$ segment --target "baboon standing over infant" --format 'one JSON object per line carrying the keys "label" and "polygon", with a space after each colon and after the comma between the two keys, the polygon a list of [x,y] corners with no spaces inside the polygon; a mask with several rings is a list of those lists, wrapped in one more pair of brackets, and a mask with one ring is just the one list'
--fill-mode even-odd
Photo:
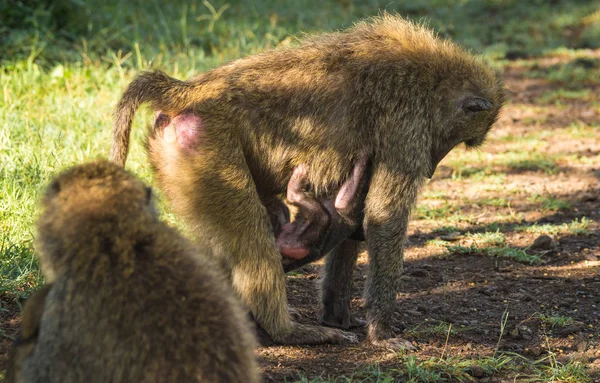
{"label": "baboon standing over infant", "polygon": [[[114,130],[112,161],[125,164],[132,121],[139,106],[148,101],[159,115],[147,138],[147,151],[158,182],[176,213],[186,220],[199,242],[209,246],[228,274],[235,289],[262,328],[278,343],[318,343],[348,339],[341,330],[298,324],[289,319],[281,257],[265,202],[284,192],[294,169],[305,166],[308,189],[318,200],[335,200],[338,193],[348,194],[356,208],[347,216],[361,219],[369,254],[369,273],[365,293],[369,339],[376,344],[397,346],[391,324],[403,265],[403,251],[409,214],[424,180],[432,176],[438,163],[460,142],[471,148],[481,145],[497,117],[504,98],[501,82],[492,69],[453,43],[437,38],[430,30],[395,16],[386,15],[358,24],[348,30],[308,38],[297,47],[275,50],[235,61],[182,82],[159,72],[142,73],[129,85],[118,104]],[[357,256],[357,245],[340,235],[341,244],[328,255],[323,285],[324,323],[345,329],[356,323],[349,312],[351,275]],[[365,192],[348,193],[345,184],[365,155],[368,160],[369,178]]]}
{"label": "baboon standing over infant", "polygon": [[43,211],[38,221],[37,247],[43,272],[49,284],[25,303],[20,335],[15,344],[8,379],[13,382],[251,382],[260,382],[254,352],[256,347],[247,317],[217,266],[197,252],[194,247],[173,229],[158,220],[150,200],[150,189],[120,167],[106,160],[70,168],[52,181],[43,198]]}

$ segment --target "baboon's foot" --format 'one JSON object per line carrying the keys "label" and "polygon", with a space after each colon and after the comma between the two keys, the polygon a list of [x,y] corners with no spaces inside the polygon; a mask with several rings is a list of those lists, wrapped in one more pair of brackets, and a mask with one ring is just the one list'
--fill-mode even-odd
{"label": "baboon's foot", "polygon": [[354,343],[358,343],[358,339],[356,335],[352,333],[326,327],[306,325],[294,323],[291,331],[285,334],[280,334],[271,337],[276,344],[297,345],[303,344],[307,345],[312,344],[322,344],[329,343],[333,344]]}
{"label": "baboon's foot", "polygon": [[378,347],[399,351],[401,350],[408,351],[416,350],[415,346],[409,341],[399,337],[395,336],[393,327],[385,325],[385,326],[377,322],[369,322],[368,336],[368,340],[374,345]]}
{"label": "baboon's foot", "polygon": [[350,300],[337,295],[332,297],[330,294],[326,294],[324,300],[324,306],[321,324],[331,327],[340,328],[344,330],[359,327],[363,327],[366,325],[366,321],[353,317],[350,312]]}

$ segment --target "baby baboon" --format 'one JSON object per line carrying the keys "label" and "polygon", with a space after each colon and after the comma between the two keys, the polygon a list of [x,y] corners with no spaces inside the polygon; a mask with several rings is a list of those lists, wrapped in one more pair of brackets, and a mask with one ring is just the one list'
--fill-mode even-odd
{"label": "baby baboon", "polygon": [[[278,249],[283,257],[283,265],[286,272],[311,262],[323,256],[336,247],[344,240],[349,238],[359,240],[364,240],[362,229],[364,202],[368,185],[368,178],[365,174],[368,159],[364,157],[355,165],[350,178],[343,183],[335,199],[316,199],[304,192],[307,180],[306,166],[302,165],[295,168],[288,184],[287,193],[287,200],[298,208],[298,213],[294,221],[289,223],[280,221],[273,224]],[[289,220],[289,213],[274,213],[268,210],[277,207],[270,204],[266,209],[271,217],[285,217]],[[283,208],[287,209],[284,204],[280,203]],[[282,230],[276,230],[279,226]]]}
{"label": "baby baboon", "polygon": [[[364,203],[364,226],[371,265],[365,293],[370,340],[377,345],[396,346],[391,324],[403,265],[403,250],[409,215],[423,181],[434,173],[437,165],[451,149],[463,142],[468,147],[480,146],[498,115],[504,96],[500,79],[489,66],[451,42],[437,38],[430,30],[396,16],[384,15],[342,31],[309,38],[298,47],[276,50],[235,61],[183,82],[159,72],[142,73],[126,89],[117,107],[112,154],[113,162],[125,164],[132,121],[138,106],[147,102],[174,120],[158,129],[151,129],[147,143],[149,158],[159,184],[175,209],[189,224],[200,241],[211,247],[229,273],[233,286],[263,328],[279,343],[310,343],[340,340],[341,333],[320,327],[300,326],[289,319],[281,259],[264,202],[283,192],[295,168],[305,163],[309,187],[317,199],[333,199],[363,154],[367,156],[371,173]],[[328,256],[323,293],[325,323],[347,329],[353,321],[349,316],[349,288],[357,250],[354,241],[346,241]]]}
{"label": "baby baboon", "polygon": [[[255,343],[244,312],[217,266],[200,254],[175,230],[157,219],[150,202],[150,189],[120,167],[106,160],[78,166],[64,172],[51,182],[42,201],[43,211],[37,223],[38,233],[36,245],[44,274],[53,284],[46,296],[36,341],[28,356],[14,362],[20,367],[18,382],[256,382],[260,379],[254,353]],[[26,304],[26,317],[30,307]]]}

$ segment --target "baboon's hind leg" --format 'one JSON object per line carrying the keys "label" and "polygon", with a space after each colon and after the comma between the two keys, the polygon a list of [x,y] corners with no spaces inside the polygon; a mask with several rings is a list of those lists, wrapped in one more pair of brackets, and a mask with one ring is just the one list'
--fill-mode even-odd
{"label": "baboon's hind leg", "polygon": [[351,240],[345,240],[335,249],[327,255],[322,286],[322,294],[323,314],[321,323],[327,326],[341,328],[345,330],[355,327],[360,327],[366,325],[365,321],[353,317],[350,312],[350,304],[353,273],[358,255],[359,246],[359,242]]}

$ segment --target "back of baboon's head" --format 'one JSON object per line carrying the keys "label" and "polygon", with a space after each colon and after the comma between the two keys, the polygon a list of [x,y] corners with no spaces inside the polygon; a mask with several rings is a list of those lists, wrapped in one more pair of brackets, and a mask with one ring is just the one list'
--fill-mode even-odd
{"label": "back of baboon's head", "polygon": [[43,269],[47,277],[51,277],[60,265],[72,261],[85,263],[86,257],[79,254],[96,241],[102,246],[102,241],[125,245],[145,229],[147,223],[154,220],[154,211],[151,204],[151,189],[146,187],[143,183],[119,166],[104,160],[75,166],[61,173],[50,182],[41,201],[42,212],[37,222],[38,235],[36,239],[36,248],[40,253]]}

